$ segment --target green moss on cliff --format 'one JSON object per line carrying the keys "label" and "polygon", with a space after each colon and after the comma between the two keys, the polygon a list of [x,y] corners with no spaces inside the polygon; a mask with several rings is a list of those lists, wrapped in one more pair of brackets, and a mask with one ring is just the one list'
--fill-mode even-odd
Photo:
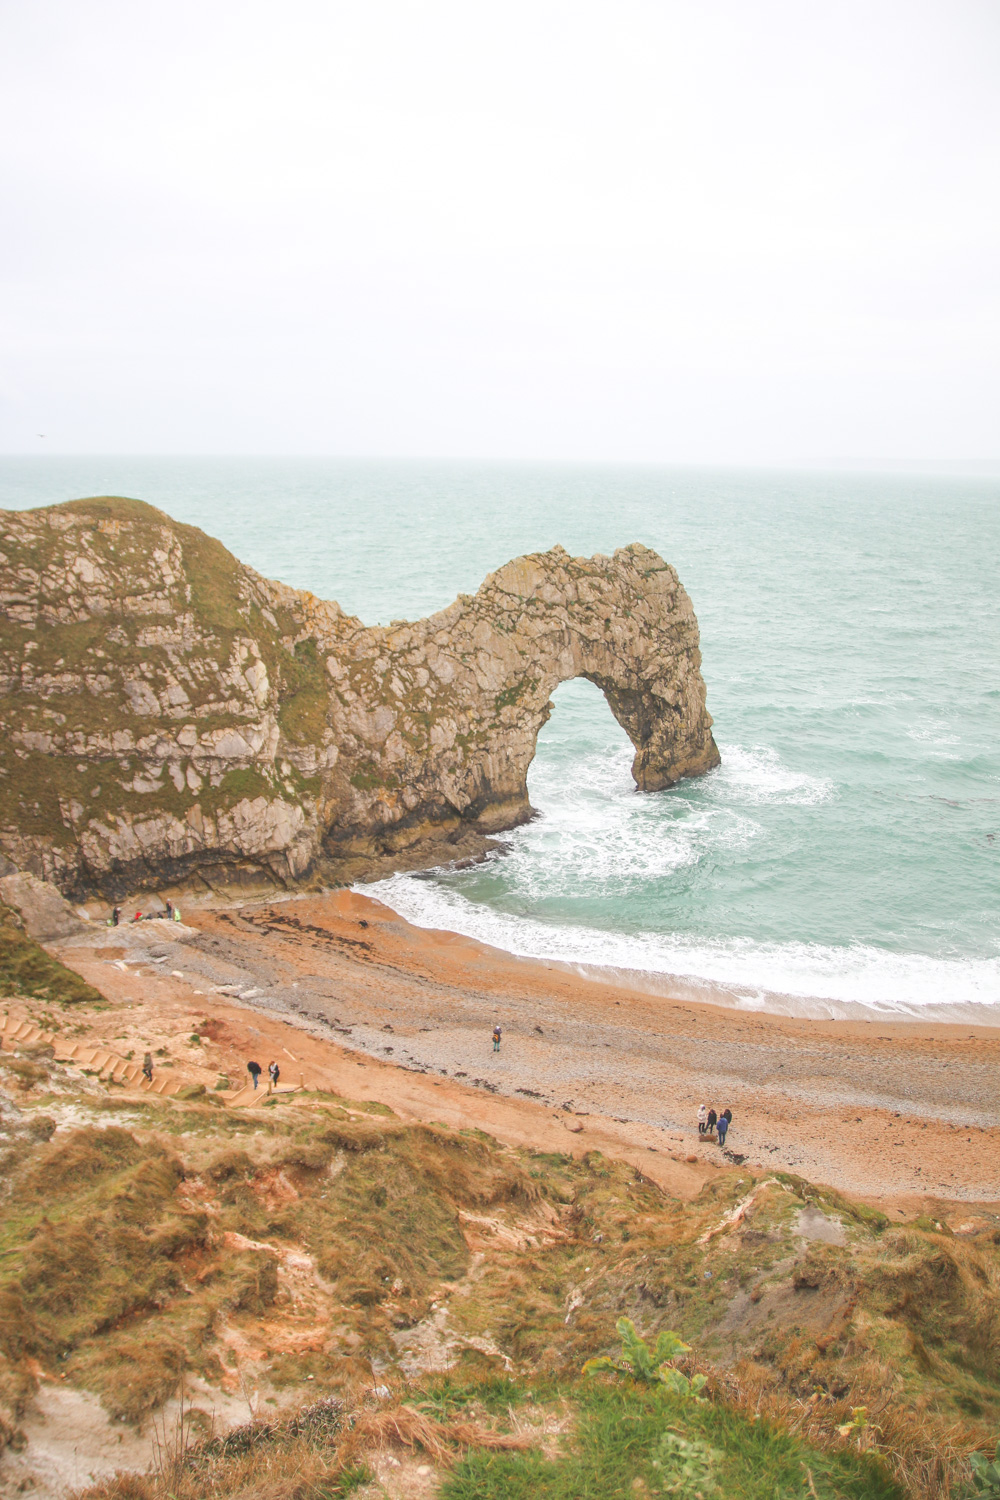
{"label": "green moss on cliff", "polygon": [[539,678],[526,677],[510,685],[494,698],[494,707],[497,712],[506,707],[515,705],[525,696],[535,690],[539,684]]}
{"label": "green moss on cliff", "polygon": [[274,784],[254,767],[232,769],[225,774],[218,788],[209,788],[197,799],[205,810],[215,812],[245,800],[255,800],[261,797],[272,799],[275,794]]}
{"label": "green moss on cliff", "polygon": [[388,790],[397,790],[400,782],[396,776],[381,769],[376,763],[369,761],[358,767],[350,777],[350,783],[356,789],[362,791],[371,791],[381,788]]}
{"label": "green moss on cliff", "polygon": [[324,666],[320,659],[315,640],[310,638],[298,642],[292,655],[282,652],[279,666],[284,690],[278,712],[279,725],[290,741],[299,744],[321,744],[327,724],[328,693]]}

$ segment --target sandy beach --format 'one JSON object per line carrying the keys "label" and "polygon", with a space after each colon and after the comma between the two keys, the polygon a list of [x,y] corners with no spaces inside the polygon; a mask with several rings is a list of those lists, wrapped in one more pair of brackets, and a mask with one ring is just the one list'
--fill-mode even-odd
{"label": "sandy beach", "polygon": [[[505,1140],[578,1152],[602,1148],[631,1159],[681,1197],[693,1193],[723,1155],[717,1145],[699,1140],[694,1119],[700,1102],[734,1111],[727,1156],[748,1166],[788,1170],[891,1207],[903,1217],[948,1203],[1000,1201],[1000,1030],[963,1025],[797,1020],[651,996],[613,982],[518,958],[450,933],[419,930],[364,895],[343,890],[323,895],[184,910],[193,936],[179,943],[134,925],[63,948],[62,956],[118,1004],[106,1020],[120,1038],[166,1046],[174,1067],[193,1066],[186,1035],[200,1029],[199,1064],[242,1082],[250,1054],[275,1053],[287,1080],[387,1102],[402,1115],[479,1126]],[[504,1027],[501,1051],[494,1055],[490,1034],[495,1021]]]}

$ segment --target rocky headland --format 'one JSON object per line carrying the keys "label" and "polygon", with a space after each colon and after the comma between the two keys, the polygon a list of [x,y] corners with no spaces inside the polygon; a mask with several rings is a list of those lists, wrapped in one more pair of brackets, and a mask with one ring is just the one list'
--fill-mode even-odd
{"label": "rocky headland", "polygon": [[137,500],[98,497],[25,512],[0,512],[0,849],[14,867],[48,880],[74,899],[173,883],[353,879],[391,867],[413,867],[482,854],[488,837],[531,817],[525,778],[555,687],[580,675],[597,684],[636,749],[632,772],[639,788],[653,792],[719,764],[701,675],[697,620],[677,573],[654,552],[638,544],[584,560],[558,548],[513,560],[487,578],[479,590],[424,620],[369,628],[331,602],[262,577],[201,531]]}

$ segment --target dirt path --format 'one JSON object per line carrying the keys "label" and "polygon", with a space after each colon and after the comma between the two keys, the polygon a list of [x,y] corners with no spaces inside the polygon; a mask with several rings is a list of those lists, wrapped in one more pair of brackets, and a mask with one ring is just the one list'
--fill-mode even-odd
{"label": "dirt path", "polygon": [[[700,1141],[693,1123],[699,1102],[734,1109],[729,1149],[752,1165],[781,1167],[912,1213],[927,1200],[1000,1200],[1000,1032],[995,1028],[901,1023],[799,1021],[665,999],[506,954],[453,934],[417,930],[373,900],[343,890],[328,895],[184,912],[198,935],[179,943],[157,923],[155,936],[130,927],[60,948],[60,955],[108,996],[116,1008],[91,1019],[96,1031],[118,1027],[117,1049],[167,1046],[173,1066],[208,1084],[220,1071],[242,1082],[250,1055],[265,1067],[275,1057],[286,1081],[387,1103],[403,1117],[477,1126],[504,1140],[545,1149],[602,1150],[631,1160],[673,1193],[691,1196],[721,1157],[718,1146]],[[498,1019],[505,1030],[501,1050],[494,1055],[489,1034]]]}

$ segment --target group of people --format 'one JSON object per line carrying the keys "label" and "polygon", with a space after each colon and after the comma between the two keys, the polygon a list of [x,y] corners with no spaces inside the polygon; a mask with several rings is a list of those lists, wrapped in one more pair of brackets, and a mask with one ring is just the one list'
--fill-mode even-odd
{"label": "group of people", "polygon": [[[180,911],[169,899],[163,912],[150,911],[145,913],[137,910],[130,921],[137,922],[159,919],[172,920],[177,922],[181,921]],[[122,908],[117,904],[113,909],[108,925],[116,927],[122,924]]]}
{"label": "group of people", "polygon": [[[269,1079],[268,1093],[276,1089],[280,1076],[280,1069],[277,1061],[272,1061],[269,1065],[267,1071]],[[142,1066],[142,1075],[151,1085],[153,1072],[153,1061],[151,1053],[147,1051],[144,1055]],[[258,1062],[252,1060],[247,1063],[247,1070],[251,1077],[255,1091],[258,1087],[259,1079],[263,1070]]]}
{"label": "group of people", "polygon": [[[267,1068],[269,1080],[268,1093],[277,1088],[280,1075],[280,1068],[276,1061],[272,1061]],[[251,1077],[254,1090],[258,1088],[259,1079],[263,1070],[258,1062],[252,1060],[247,1063],[247,1070]]]}
{"label": "group of people", "polygon": [[732,1120],[732,1111],[728,1107],[718,1114],[715,1109],[702,1104],[698,1110],[697,1118],[699,1135],[716,1135],[720,1146],[724,1146],[728,1129]]}

